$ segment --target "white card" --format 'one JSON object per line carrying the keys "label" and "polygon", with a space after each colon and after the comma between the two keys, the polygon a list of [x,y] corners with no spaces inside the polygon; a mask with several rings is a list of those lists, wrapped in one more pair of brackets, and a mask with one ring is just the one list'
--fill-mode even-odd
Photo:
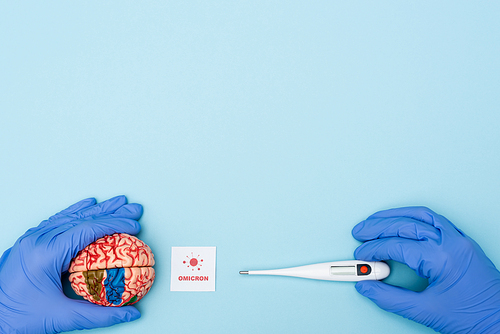
{"label": "white card", "polygon": [[216,247],[172,247],[171,268],[171,284],[170,291],[215,291],[216,263]]}

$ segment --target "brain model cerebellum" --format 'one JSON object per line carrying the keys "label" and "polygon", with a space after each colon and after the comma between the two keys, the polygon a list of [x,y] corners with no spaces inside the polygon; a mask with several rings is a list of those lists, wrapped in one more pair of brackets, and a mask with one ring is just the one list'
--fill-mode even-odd
{"label": "brain model cerebellum", "polygon": [[89,301],[104,306],[121,306],[133,304],[141,299],[150,289],[155,279],[154,262],[154,257],[149,247],[136,237],[126,234],[114,234],[99,239],[82,250],[77,255],[71,262],[69,270],[70,274],[69,278],[72,287],[75,292]]}

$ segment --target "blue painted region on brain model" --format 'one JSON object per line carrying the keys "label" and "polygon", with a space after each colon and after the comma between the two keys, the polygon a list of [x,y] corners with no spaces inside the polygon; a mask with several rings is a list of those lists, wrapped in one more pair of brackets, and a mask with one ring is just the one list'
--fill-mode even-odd
{"label": "blue painted region on brain model", "polygon": [[106,298],[108,302],[114,305],[119,305],[122,301],[122,295],[125,289],[124,268],[115,268],[111,269],[107,269],[107,276],[104,282],[104,285],[106,293]]}

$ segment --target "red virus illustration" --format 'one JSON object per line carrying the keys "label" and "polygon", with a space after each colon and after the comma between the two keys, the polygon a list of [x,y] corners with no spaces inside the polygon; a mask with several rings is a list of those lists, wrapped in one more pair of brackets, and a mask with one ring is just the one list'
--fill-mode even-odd
{"label": "red virus illustration", "polygon": [[193,252],[191,252],[191,256],[187,256],[185,257],[189,260],[184,260],[183,263],[187,265],[187,267],[192,269],[192,271],[199,270],[201,270],[201,268],[203,264],[203,260],[198,254],[196,258],[193,254]]}

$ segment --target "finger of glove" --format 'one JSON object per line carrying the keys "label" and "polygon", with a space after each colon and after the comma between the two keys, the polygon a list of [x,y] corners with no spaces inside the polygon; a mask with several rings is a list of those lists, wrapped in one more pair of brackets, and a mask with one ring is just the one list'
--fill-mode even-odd
{"label": "finger of glove", "polygon": [[419,206],[414,206],[412,207],[407,207],[395,208],[387,210],[383,210],[375,213],[368,217],[367,219],[380,218],[386,218],[403,217],[412,218],[429,224],[433,224],[433,216],[438,215],[433,211],[427,207]]}
{"label": "finger of glove", "polygon": [[420,206],[414,207],[408,207],[398,208],[380,211],[368,217],[368,219],[381,218],[388,218],[405,217],[414,219],[431,225],[442,230],[447,231],[457,231],[463,234],[459,229],[446,218],[436,213],[430,209],[426,207]]}
{"label": "finger of glove", "polygon": [[[97,217],[108,214],[112,214],[122,206],[126,204],[127,200],[125,196],[118,196],[96,204],[94,200],[94,205],[88,206],[82,209],[70,214],[62,215],[53,220],[49,220],[50,225],[46,223],[43,226],[43,227],[52,229],[59,226],[62,226],[70,222],[77,220],[83,220],[87,218]],[[42,233],[46,233],[45,228],[39,232]]]}
{"label": "finger of glove", "polygon": [[94,198],[87,198],[76,203],[63,210],[52,217],[50,218],[56,218],[60,216],[64,216],[70,214],[76,213],[76,212],[87,208],[92,206],[96,204],[96,199]]}
{"label": "finger of glove", "polygon": [[113,213],[106,217],[113,218],[126,218],[130,219],[139,220],[141,217],[143,213],[143,209],[142,205],[135,203],[131,203],[122,206]]}
{"label": "finger of glove", "polygon": [[119,217],[104,216],[94,220],[84,220],[79,222],[73,221],[64,224],[60,226],[55,226],[51,225],[45,228],[36,234],[36,244],[53,242],[56,238],[60,240],[67,240],[72,238],[75,234],[78,238],[82,235],[82,231],[93,230],[98,231],[104,229],[104,235],[97,237],[99,238],[105,235],[109,235],[117,233],[137,234],[140,230],[140,224],[134,219]]}
{"label": "finger of glove", "polygon": [[353,237],[360,241],[365,241],[382,238],[393,237],[398,237],[416,240],[429,240],[427,239],[437,240],[441,240],[441,234],[439,230],[430,225],[411,218],[401,217],[389,218],[374,218],[366,220],[358,224],[353,228],[352,233]]}
{"label": "finger of glove", "polygon": [[142,205],[134,203],[124,205],[117,210],[112,214],[102,214],[98,216],[93,215],[82,219],[75,219],[74,217],[66,216],[60,218],[50,224],[45,226],[43,229],[39,229],[37,234],[41,236],[48,233],[53,234],[61,234],[61,229],[57,229],[62,226],[62,232],[85,221],[101,220],[106,219],[111,219],[124,218],[138,220],[142,216],[143,210]]}
{"label": "finger of glove", "polygon": [[141,316],[140,312],[133,306],[115,307],[104,307],[92,304],[85,301],[81,301],[73,300],[68,307],[70,313],[62,318],[60,326],[62,331],[68,331],[86,329],[90,329],[102,327],[106,327],[125,322],[128,322],[136,320]]}
{"label": "finger of glove", "polygon": [[421,277],[428,277],[428,270],[431,268],[426,268],[424,259],[428,258],[433,254],[427,254],[427,251],[421,241],[410,240],[402,238],[395,237],[393,238],[385,238],[368,241],[361,245],[355,250],[354,255],[357,260],[372,261],[393,260],[407,265],[418,273]]}
{"label": "finger of glove", "polygon": [[79,211],[72,215],[73,216],[79,219],[84,219],[88,217],[94,216],[98,216],[106,214],[110,214],[114,213],[121,207],[127,203],[127,199],[124,195],[120,195],[107,200],[102,202],[83,210]]}
{"label": "finger of glove", "polygon": [[[81,250],[94,241],[107,235],[111,235],[117,233],[124,233],[134,235],[138,233],[141,228],[139,222],[133,219],[121,218],[107,218],[99,220],[85,221],[72,227],[62,234],[63,238],[61,238],[67,249],[71,249],[71,258],[66,260],[62,267],[66,269],[66,264],[69,265],[69,261]],[[57,236],[57,231],[53,233]]]}
{"label": "finger of glove", "polygon": [[378,281],[361,281],[355,284],[356,290],[362,295],[373,301],[376,305],[385,310],[416,321],[418,322],[417,316],[421,315],[424,310],[421,303],[421,295],[413,291],[394,286]]}
{"label": "finger of glove", "polygon": [[87,198],[76,203],[63,210],[56,214],[52,216],[47,220],[42,221],[38,226],[38,227],[42,227],[59,219],[71,214],[73,214],[79,211],[87,208],[92,206],[96,204],[96,202],[95,198]]}
{"label": "finger of glove", "polygon": [[0,272],[1,270],[3,265],[7,259],[10,253],[12,248],[10,248],[6,250],[2,255],[0,259]]}

